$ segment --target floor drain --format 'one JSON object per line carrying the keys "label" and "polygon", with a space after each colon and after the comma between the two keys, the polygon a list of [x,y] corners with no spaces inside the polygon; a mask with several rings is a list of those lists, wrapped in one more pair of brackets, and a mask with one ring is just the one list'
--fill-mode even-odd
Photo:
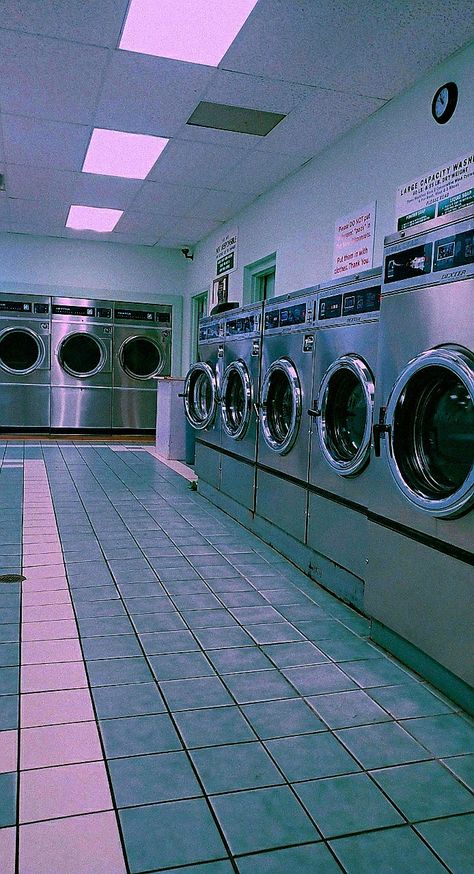
{"label": "floor drain", "polygon": [[26,578],[25,576],[16,574],[4,574],[0,576],[0,583],[15,583],[24,581]]}

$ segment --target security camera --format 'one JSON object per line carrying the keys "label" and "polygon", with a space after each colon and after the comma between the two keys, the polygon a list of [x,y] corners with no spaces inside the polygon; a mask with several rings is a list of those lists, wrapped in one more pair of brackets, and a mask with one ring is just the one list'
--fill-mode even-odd
{"label": "security camera", "polygon": [[182,247],[181,251],[183,255],[186,259],[193,260],[194,256],[193,257],[193,253],[190,253],[190,249],[187,247],[183,248]]}

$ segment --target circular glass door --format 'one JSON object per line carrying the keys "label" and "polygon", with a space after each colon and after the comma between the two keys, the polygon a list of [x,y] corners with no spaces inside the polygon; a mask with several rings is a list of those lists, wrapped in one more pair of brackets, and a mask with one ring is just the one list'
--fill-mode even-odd
{"label": "circular glass door", "polygon": [[127,375],[133,378],[141,380],[147,380],[159,374],[163,367],[163,358],[158,344],[153,338],[144,336],[136,336],[126,339],[123,343],[119,354],[121,366]]}
{"label": "circular glass door", "polygon": [[389,447],[388,460],[393,477],[403,494],[420,509],[439,517],[453,517],[465,512],[474,502],[474,356],[466,350],[455,347],[442,347],[424,352],[409,363],[393,387],[387,407],[386,422],[389,429]]}
{"label": "circular glass door", "polygon": [[355,355],[349,354],[338,359],[328,368],[321,382],[317,404],[321,414],[316,421],[322,453],[332,469],[342,476],[351,476],[361,472],[369,460],[374,396],[374,382],[372,374],[365,362]]}
{"label": "circular glass door", "polygon": [[25,375],[32,372],[40,367],[44,360],[46,352],[43,340],[38,334],[27,328],[14,327],[3,330],[0,334],[0,367],[8,373]]}
{"label": "circular glass door", "polygon": [[221,410],[223,426],[226,433],[235,440],[242,439],[246,432],[250,423],[252,403],[252,386],[248,370],[243,361],[238,360],[231,363],[226,369],[223,376],[221,398]]}
{"label": "circular glass door", "polygon": [[68,374],[77,378],[87,378],[95,375],[102,370],[106,362],[106,350],[99,338],[85,332],[78,332],[67,335],[61,342],[58,349],[58,357],[60,365]]}
{"label": "circular glass door", "polygon": [[186,377],[184,387],[184,403],[186,416],[191,425],[199,431],[210,427],[214,420],[217,408],[217,382],[215,373],[207,363],[199,362],[192,366]]}
{"label": "circular glass door", "polygon": [[300,383],[296,369],[290,360],[282,358],[272,363],[264,377],[261,393],[261,424],[263,437],[270,449],[282,455],[290,451],[297,437],[301,418],[302,396]]}

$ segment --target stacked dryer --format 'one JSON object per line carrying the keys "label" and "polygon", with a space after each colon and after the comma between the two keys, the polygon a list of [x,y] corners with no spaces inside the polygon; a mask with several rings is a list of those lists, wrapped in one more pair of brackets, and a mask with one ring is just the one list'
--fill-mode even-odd
{"label": "stacked dryer", "polygon": [[50,423],[50,299],[43,296],[20,294],[0,293],[0,428],[48,428]]}
{"label": "stacked dryer", "polygon": [[420,670],[464,705],[468,704],[468,684],[474,684],[474,662],[465,655],[473,652],[474,524],[474,212],[470,207],[456,213],[385,239],[378,374],[375,401],[376,421],[374,428],[376,457],[369,467],[369,560],[365,597],[366,611],[375,618],[372,635],[393,651],[419,665]]}

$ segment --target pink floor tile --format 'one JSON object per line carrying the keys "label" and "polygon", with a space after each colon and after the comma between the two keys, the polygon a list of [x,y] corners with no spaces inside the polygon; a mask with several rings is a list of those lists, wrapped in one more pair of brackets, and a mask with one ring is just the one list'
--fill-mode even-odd
{"label": "pink floor tile", "polygon": [[20,783],[20,822],[23,823],[107,810],[113,808],[104,762],[83,763],[21,772]]}
{"label": "pink floor tile", "polygon": [[62,561],[62,555],[61,551],[51,552],[52,553],[31,555],[24,557],[24,568],[29,568],[53,565],[59,565]]}
{"label": "pink floor tile", "polygon": [[61,544],[58,537],[53,540],[45,543],[23,543],[23,556],[32,556],[52,554],[61,552]]}
{"label": "pink floor tile", "polygon": [[28,531],[24,531],[23,538],[23,544],[37,544],[42,545],[58,541],[57,532],[49,535],[43,536],[36,534],[32,534]]}
{"label": "pink floor tile", "polygon": [[[4,874],[14,874],[15,870],[16,836],[16,832],[15,828],[2,828],[0,831],[0,871]],[[116,869],[121,871],[123,869]]]}
{"label": "pink floor tile", "polygon": [[22,621],[25,623],[31,623],[58,620],[74,619],[74,612],[70,604],[60,604],[58,605],[28,606],[23,605],[22,614]]}
{"label": "pink floor tile", "polygon": [[20,746],[21,754],[21,769],[27,769],[94,761],[102,761],[102,753],[96,722],[79,722],[65,725],[53,725],[45,727],[22,729]]}
{"label": "pink floor tile", "polygon": [[28,568],[25,575],[30,580],[37,580],[64,575],[64,566],[62,562],[56,562],[56,563],[48,565],[47,567],[42,567]]}
{"label": "pink floor tile", "polygon": [[94,716],[89,689],[71,689],[73,690],[41,692],[22,695],[20,707],[21,715],[21,727],[43,726],[64,723],[84,722],[94,720]]}
{"label": "pink floor tile", "polygon": [[126,870],[114,812],[108,812],[57,820],[29,825],[25,825],[20,828],[20,855],[19,874],[52,874],[56,872],[63,874],[125,874]]}
{"label": "pink floor tile", "polygon": [[24,665],[31,664],[44,664],[57,662],[78,661],[82,661],[82,654],[78,640],[53,640],[51,641],[25,641],[22,646],[21,658]]}
{"label": "pink floor tile", "polygon": [[83,662],[69,662],[67,663],[60,663],[33,665],[23,665],[21,669],[21,689],[22,693],[82,688],[87,688],[87,678]]}
{"label": "pink floor tile", "polygon": [[76,623],[73,618],[68,620],[61,620],[29,622],[23,623],[21,630],[22,641],[38,641],[68,639],[78,638],[78,633]]}
{"label": "pink floor tile", "polygon": [[[9,730],[7,731],[0,731],[0,773],[5,773],[15,771],[17,768],[17,740],[18,734],[16,730]],[[2,871],[1,865],[0,867],[0,871]]]}
{"label": "pink floor tile", "polygon": [[62,585],[64,588],[53,590],[29,591],[24,589],[25,583],[23,583],[23,591],[22,602],[23,606],[37,606],[55,604],[71,604],[69,589],[65,587],[65,583],[58,581],[58,585]]}
{"label": "pink floor tile", "polygon": [[27,578],[22,585],[23,592],[50,591],[68,588],[66,577],[64,573],[48,578],[46,577],[42,579],[30,579],[28,569],[25,569],[24,574]]}

